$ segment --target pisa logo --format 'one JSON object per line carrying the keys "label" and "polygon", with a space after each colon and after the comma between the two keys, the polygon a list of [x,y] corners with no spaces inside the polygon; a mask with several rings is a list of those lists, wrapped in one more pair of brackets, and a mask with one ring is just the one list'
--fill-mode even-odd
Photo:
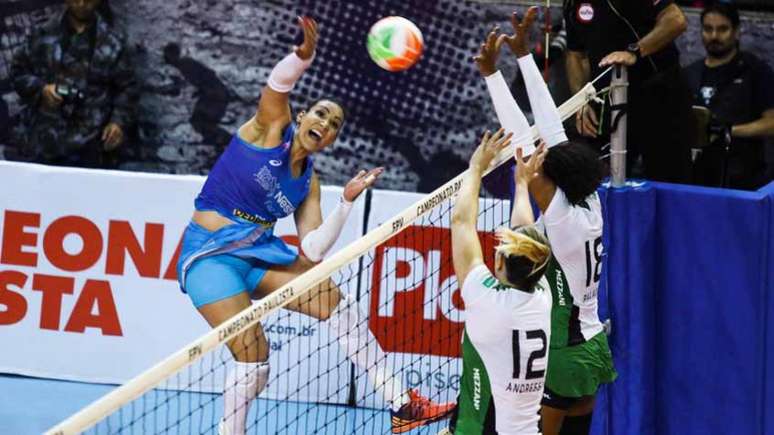
{"label": "pisa logo", "polygon": [[[449,228],[416,226],[411,226],[388,240],[377,248],[371,271],[370,309],[369,326],[381,345],[386,351],[456,357],[460,355],[460,339],[464,321],[464,306],[456,277],[453,270],[451,252],[451,234]],[[494,233],[480,233],[485,246],[494,246]]]}

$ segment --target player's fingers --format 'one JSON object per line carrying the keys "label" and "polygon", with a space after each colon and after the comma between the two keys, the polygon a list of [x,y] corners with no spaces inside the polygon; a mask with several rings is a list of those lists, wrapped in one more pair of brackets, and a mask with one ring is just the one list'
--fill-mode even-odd
{"label": "player's fingers", "polygon": [[511,16],[510,19],[513,29],[516,30],[519,28],[520,22],[518,15],[516,11],[514,11]]}
{"label": "player's fingers", "polygon": [[504,133],[504,129],[500,128],[491,136],[488,142],[490,144],[495,144],[500,140]]}
{"label": "player's fingers", "polygon": [[501,151],[510,145],[513,135],[513,133],[509,133],[503,137],[499,140],[497,144],[497,148],[498,152]]}
{"label": "player's fingers", "polygon": [[533,6],[528,9],[523,21],[523,27],[526,29],[532,28],[531,27],[535,20],[537,16],[538,12],[538,8],[537,6]]}
{"label": "player's fingers", "polygon": [[481,145],[486,145],[487,141],[488,142],[491,135],[491,132],[488,130],[486,130],[481,140]]}
{"label": "player's fingers", "polygon": [[498,144],[496,149],[498,154],[509,147],[511,144],[512,139],[510,135],[505,137],[504,137]]}
{"label": "player's fingers", "polygon": [[486,40],[486,44],[487,48],[491,49],[494,48],[495,42],[496,44],[497,34],[500,28],[496,25],[489,33]]}
{"label": "player's fingers", "polygon": [[367,176],[365,178],[365,183],[366,181],[367,186],[371,186],[384,171],[384,167],[377,167],[379,168],[375,168],[368,172]]}

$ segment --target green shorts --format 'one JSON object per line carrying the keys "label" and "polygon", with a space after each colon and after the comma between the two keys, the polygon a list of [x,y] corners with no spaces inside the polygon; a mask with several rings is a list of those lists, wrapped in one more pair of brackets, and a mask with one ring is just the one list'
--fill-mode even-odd
{"label": "green shorts", "polygon": [[614,368],[611,354],[605,332],[600,332],[590,340],[579,345],[562,348],[552,348],[549,352],[548,365],[546,379],[546,387],[555,393],[565,397],[572,398],[591,395],[595,394],[601,384],[613,382],[617,378],[617,373]]}

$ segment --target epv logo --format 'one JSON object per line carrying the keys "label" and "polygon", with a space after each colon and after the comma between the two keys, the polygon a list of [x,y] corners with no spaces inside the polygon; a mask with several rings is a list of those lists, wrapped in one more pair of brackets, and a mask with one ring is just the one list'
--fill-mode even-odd
{"label": "epv logo", "polygon": [[[369,326],[385,351],[456,357],[460,356],[460,340],[464,322],[464,305],[453,268],[451,252],[451,232],[448,228],[413,226],[407,228],[377,247],[372,270]],[[496,242],[492,233],[479,233],[486,262],[491,269],[494,247]]]}

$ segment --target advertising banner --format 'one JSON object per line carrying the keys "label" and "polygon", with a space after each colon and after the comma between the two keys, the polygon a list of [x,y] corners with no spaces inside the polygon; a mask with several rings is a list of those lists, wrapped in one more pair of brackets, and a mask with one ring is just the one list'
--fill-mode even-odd
{"label": "advertising banner", "polygon": [[[181,236],[192,215],[194,199],[202,185],[205,177],[164,175],[49,167],[40,165],[0,162],[0,178],[4,187],[0,193],[0,313],[0,372],[60,379],[104,383],[124,383],[211,329],[178,286],[175,266],[179,255]],[[349,379],[350,367],[345,354],[327,343],[336,342],[323,322],[282,310],[262,322],[271,348],[272,375],[281,379],[271,383],[264,396],[339,403],[346,400],[347,388],[341,388],[341,379]],[[220,349],[193,366],[193,372],[209,372],[215,365],[220,369],[190,385],[190,389],[220,391],[224,376],[219,371],[232,360],[228,350]],[[365,202],[362,198],[357,202],[332,253],[361,235]],[[330,212],[340,199],[341,187],[322,187],[323,216]],[[292,216],[277,223],[275,234],[297,245]],[[348,292],[357,281],[346,276],[342,290]],[[321,377],[331,366],[340,372]],[[167,387],[185,386],[170,380]],[[200,379],[185,373],[180,379]]]}

